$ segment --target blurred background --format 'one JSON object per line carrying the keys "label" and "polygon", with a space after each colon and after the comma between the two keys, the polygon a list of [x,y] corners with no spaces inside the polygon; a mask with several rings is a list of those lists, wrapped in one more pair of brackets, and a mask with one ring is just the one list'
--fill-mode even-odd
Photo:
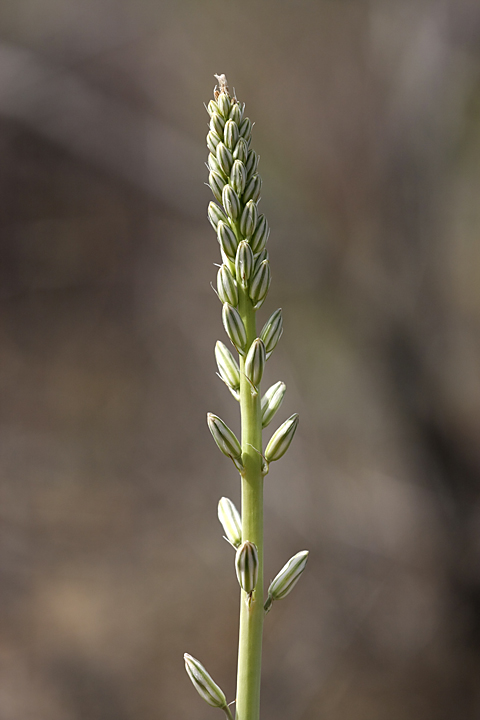
{"label": "blurred background", "polygon": [[289,388],[278,421],[298,410],[302,420],[291,450],[266,479],[266,580],[300,549],[311,549],[309,565],[300,585],[266,618],[262,717],[290,720],[477,720],[480,716],[480,9],[477,0],[304,0],[297,1],[5,0],[0,4],[0,366],[1,400],[0,467],[0,717],[5,720],[118,720],[209,719],[221,714],[200,700],[183,670],[183,651],[199,657],[230,698],[234,698],[238,603],[232,551],[223,540],[215,508],[222,494],[240,502],[237,471],[216,449],[205,424],[206,411],[218,413],[238,432],[238,408],[215,374],[213,343],[224,338],[218,301],[210,287],[219,257],[216,239],[207,219],[206,111],[217,73],[225,73],[255,123],[253,145],[260,154],[264,187],[261,207],[273,228],[269,244],[273,283],[259,321],[283,306],[285,333],[267,368],[266,382],[284,380]]}

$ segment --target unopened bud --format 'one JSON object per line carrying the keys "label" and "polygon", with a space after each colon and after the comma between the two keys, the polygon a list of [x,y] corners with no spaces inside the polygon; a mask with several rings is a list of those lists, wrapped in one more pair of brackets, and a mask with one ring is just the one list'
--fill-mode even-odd
{"label": "unopened bud", "polygon": [[221,222],[227,223],[228,221],[227,217],[222,209],[215,202],[211,201],[208,207],[208,217],[214,229],[217,231],[218,225]]}
{"label": "unopened bud", "polygon": [[234,121],[237,125],[238,127],[241,123],[242,119],[242,111],[238,103],[234,103],[230,111],[230,119]]}
{"label": "unopened bud", "polygon": [[249,285],[249,293],[252,303],[257,310],[257,306],[265,300],[268,292],[271,280],[270,266],[268,260],[264,260],[255,271]]}
{"label": "unopened bud", "polygon": [[249,118],[245,117],[242,121],[239,127],[239,132],[240,136],[244,138],[248,141],[250,137],[252,128],[252,124]]}
{"label": "unopened bud", "polygon": [[217,99],[217,103],[220,112],[226,120],[228,118],[230,113],[231,107],[231,99],[227,94],[222,92],[219,95]]}
{"label": "unopened bud", "polygon": [[264,214],[261,214],[258,218],[256,226],[251,238],[250,243],[254,254],[261,252],[264,248],[268,239],[269,233],[269,226]]}
{"label": "unopened bud", "polygon": [[248,155],[246,163],[247,179],[249,179],[255,174],[258,167],[259,157],[255,151],[251,150],[248,153]]}
{"label": "unopened bud", "polygon": [[213,171],[219,174],[219,175],[224,176],[223,170],[221,168],[218,162],[214,153],[210,152],[208,158],[208,167],[210,171]]}
{"label": "unopened bud", "polygon": [[226,539],[234,548],[238,548],[242,541],[242,527],[241,518],[235,506],[231,500],[223,496],[218,503],[218,518],[224,530]]}
{"label": "unopened bud", "polygon": [[257,549],[254,543],[247,541],[241,544],[236,553],[235,563],[237,578],[241,588],[249,595],[253,592],[256,586],[258,577],[258,556]]}
{"label": "unopened bud", "polygon": [[241,207],[239,199],[234,189],[230,185],[226,185],[223,187],[222,198],[222,203],[225,210],[228,216],[233,220],[237,218],[240,212]]}
{"label": "unopened bud", "polygon": [[271,386],[265,393],[261,401],[261,406],[262,426],[263,428],[267,427],[282,404],[286,389],[286,385],[281,381],[279,381]]}
{"label": "unopened bud", "polygon": [[254,201],[250,200],[245,206],[241,216],[240,223],[240,232],[244,238],[249,238],[253,233],[255,229],[258,217],[258,213],[256,205]]}
{"label": "unopened bud", "polygon": [[214,113],[220,113],[218,106],[214,100],[210,100],[207,107],[207,111],[211,117]]}
{"label": "unopened bud", "polygon": [[237,124],[232,120],[227,120],[224,129],[224,142],[226,146],[229,150],[233,151],[236,145],[239,138],[239,130]]}
{"label": "unopened bud", "polygon": [[222,303],[228,303],[233,306],[238,305],[238,294],[236,282],[227,266],[223,263],[217,274],[217,290],[219,298]]}
{"label": "unopened bud", "polygon": [[252,199],[255,203],[259,200],[261,191],[262,183],[261,177],[258,175],[254,175],[247,183],[244,193],[243,200],[245,203]]}
{"label": "unopened bud", "polygon": [[218,136],[216,132],[212,131],[210,131],[207,135],[207,146],[210,151],[211,152],[215,154],[216,153],[216,149],[222,138]]}
{"label": "unopened bud", "polygon": [[225,330],[231,341],[240,354],[244,355],[247,341],[247,337],[245,327],[238,311],[228,303],[224,303],[222,310],[222,319]]}
{"label": "unopened bud", "polygon": [[237,280],[243,287],[247,286],[250,277],[253,269],[254,260],[251,248],[247,241],[244,240],[239,243],[237,250],[235,261],[236,276]]}
{"label": "unopened bud", "polygon": [[219,373],[222,379],[230,389],[238,393],[240,386],[240,373],[238,364],[230,351],[221,341],[217,341],[215,348],[215,356]]}
{"label": "unopened bud", "polygon": [[246,142],[244,138],[239,138],[236,146],[233,152],[233,158],[241,161],[244,163],[246,162],[248,154],[248,147]]}
{"label": "unopened bud", "polygon": [[291,443],[297,428],[299,420],[299,416],[296,412],[282,424],[272,436],[265,450],[264,457],[268,464],[281,458],[287,451]]}
{"label": "unopened bud", "polygon": [[231,151],[227,148],[223,142],[219,142],[216,147],[216,151],[215,151],[218,162],[225,174],[228,176],[233,162],[233,157]]}
{"label": "unopened bud", "polygon": [[184,657],[186,670],[195,688],[202,698],[210,705],[214,707],[223,708],[227,706],[226,696],[220,688],[214,681],[201,663],[190,655],[185,652]]}
{"label": "unopened bud", "polygon": [[238,160],[234,160],[234,161],[230,175],[230,182],[233,188],[239,197],[243,194],[245,188],[246,180],[246,174],[245,167],[242,161]]}
{"label": "unopened bud", "polygon": [[217,172],[211,171],[209,175],[209,185],[216,200],[222,203],[222,192],[225,185],[225,181],[221,175]]}
{"label": "unopened bud", "polygon": [[263,376],[266,360],[265,347],[263,342],[260,338],[256,338],[251,345],[248,351],[245,361],[245,374],[256,389],[259,385]]}
{"label": "unopened bud", "polygon": [[305,550],[299,552],[289,560],[277,575],[268,588],[268,597],[264,607],[267,613],[273,601],[282,599],[289,594],[298,581],[306,566],[309,554],[309,552]]}
{"label": "unopened bud", "polygon": [[217,239],[225,255],[234,263],[235,260],[238,242],[234,233],[227,223],[227,219],[226,216],[222,222],[218,222],[217,231]]}
{"label": "unopened bud", "polygon": [[283,332],[282,310],[278,308],[271,316],[262,329],[260,336],[264,342],[266,347],[267,359],[269,358],[276,346]]}
{"label": "unopened bud", "polygon": [[225,124],[225,120],[218,113],[214,113],[211,118],[209,126],[211,131],[215,132],[220,138],[223,137],[224,130]]}
{"label": "unopened bud", "polygon": [[237,438],[231,429],[217,416],[211,413],[207,413],[207,423],[211,433],[219,449],[228,457],[235,461],[239,461],[242,454],[241,446]]}

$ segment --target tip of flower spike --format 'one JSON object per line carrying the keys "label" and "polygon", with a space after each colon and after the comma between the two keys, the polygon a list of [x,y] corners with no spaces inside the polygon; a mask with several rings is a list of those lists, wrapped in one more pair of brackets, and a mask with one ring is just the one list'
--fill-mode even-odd
{"label": "tip of flower spike", "polygon": [[218,83],[219,88],[219,92],[222,93],[223,92],[229,94],[227,79],[225,74],[213,74],[216,79]]}

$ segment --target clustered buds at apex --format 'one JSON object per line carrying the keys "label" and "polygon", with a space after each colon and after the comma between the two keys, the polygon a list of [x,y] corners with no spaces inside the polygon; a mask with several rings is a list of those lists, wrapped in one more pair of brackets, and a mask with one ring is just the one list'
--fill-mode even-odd
{"label": "clustered buds at apex", "polygon": [[271,386],[265,393],[261,401],[262,426],[263,428],[267,427],[282,404],[286,389],[286,385],[281,381],[279,381]]}
{"label": "clustered buds at apex", "polygon": [[268,596],[264,607],[266,612],[268,612],[274,600],[282,599],[289,594],[298,581],[306,566],[309,554],[309,552],[305,550],[299,552],[288,561],[271,583],[268,589]]}
{"label": "clustered buds at apex", "polygon": [[271,316],[262,329],[260,336],[265,343],[267,358],[269,358],[276,346],[283,332],[282,310],[278,308]]}
{"label": "clustered buds at apex", "polygon": [[217,274],[217,290],[219,298],[222,303],[228,303],[233,306],[238,305],[238,294],[236,282],[227,266],[223,263]]}
{"label": "clustered buds at apex", "polygon": [[252,343],[247,354],[245,361],[245,374],[255,388],[257,388],[261,381],[265,367],[266,359],[265,347],[263,342],[260,338],[256,338]]}
{"label": "clustered buds at apex", "polygon": [[208,427],[218,447],[225,455],[233,460],[238,469],[242,469],[241,458],[242,452],[240,444],[236,436],[230,428],[217,416],[211,413],[207,413],[207,419]]}
{"label": "clustered buds at apex", "polygon": [[237,550],[235,559],[235,563],[237,578],[241,588],[249,595],[253,592],[256,586],[258,577],[258,556],[257,549],[254,543],[247,541],[241,544]]}
{"label": "clustered buds at apex", "polygon": [[238,311],[233,306],[228,303],[224,303],[222,310],[222,317],[224,328],[232,343],[240,354],[244,355],[247,342],[247,337],[245,327]]}
{"label": "clustered buds at apex", "polygon": [[230,351],[221,341],[217,341],[215,348],[215,356],[220,376],[225,383],[233,392],[236,399],[240,399],[238,395],[240,387],[240,373],[238,365],[235,359]]}
{"label": "clustered buds at apex", "polygon": [[236,507],[231,500],[223,496],[218,503],[218,518],[224,530],[226,539],[234,548],[238,548],[242,541],[242,527],[241,518]]}
{"label": "clustered buds at apex", "polygon": [[287,451],[291,443],[297,428],[299,420],[299,416],[296,412],[282,424],[272,436],[265,450],[265,460],[269,463],[280,459]]}
{"label": "clustered buds at apex", "polygon": [[231,103],[230,99],[227,94],[222,92],[219,95],[217,99],[217,105],[221,114],[226,118],[228,118],[230,111]]}
{"label": "clustered buds at apex", "polygon": [[238,282],[240,282],[243,287],[246,287],[249,279],[252,273],[254,262],[254,256],[249,243],[244,240],[239,243],[237,250],[235,261],[236,277]]}
{"label": "clustered buds at apex", "polygon": [[224,708],[227,706],[226,696],[220,688],[214,681],[200,662],[187,653],[185,653],[184,658],[186,670],[196,690],[207,703],[213,707]]}

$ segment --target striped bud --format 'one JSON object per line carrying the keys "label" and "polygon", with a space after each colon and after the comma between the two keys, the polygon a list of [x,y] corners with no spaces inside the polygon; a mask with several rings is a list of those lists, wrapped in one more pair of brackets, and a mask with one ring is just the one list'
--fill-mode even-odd
{"label": "striped bud", "polygon": [[252,128],[252,124],[249,118],[245,117],[242,121],[239,127],[239,132],[240,136],[244,138],[248,141],[250,137]]}
{"label": "striped bud", "polygon": [[264,260],[255,271],[249,285],[249,295],[256,310],[267,296],[271,280],[270,266],[268,260]]}
{"label": "striped bud", "polygon": [[227,148],[223,142],[218,142],[215,153],[219,164],[225,174],[228,176],[233,162],[233,157],[231,151]]}
{"label": "striped bud", "polygon": [[241,123],[242,119],[242,112],[238,103],[234,103],[232,106],[230,113],[230,119],[234,121],[237,125],[238,127]]}
{"label": "striped bud", "polygon": [[257,223],[258,217],[258,213],[256,205],[254,201],[250,200],[245,206],[241,216],[240,223],[240,229],[241,233],[244,238],[249,238],[253,233],[255,229]]}
{"label": "striped bud", "polygon": [[245,188],[243,199],[244,202],[247,202],[252,199],[255,203],[259,200],[262,186],[262,181],[259,175],[254,175],[248,182]]}
{"label": "striped bud", "polygon": [[271,583],[268,589],[268,597],[265,606],[265,611],[268,612],[274,600],[282,599],[289,594],[298,581],[304,570],[308,561],[309,551],[304,550],[299,552],[288,561]]}
{"label": "striped bud", "polygon": [[217,230],[219,222],[222,222],[226,224],[228,220],[222,208],[212,201],[208,205],[208,217],[214,229]]}
{"label": "striped bud", "polygon": [[245,188],[246,180],[246,172],[244,164],[239,160],[234,160],[234,161],[230,175],[230,183],[235,191],[239,197],[243,194]]}
{"label": "striped bud", "polygon": [[266,349],[267,359],[269,358],[276,346],[283,332],[282,310],[278,308],[271,316],[262,329],[260,336],[264,342]]}
{"label": "striped bud", "polygon": [[271,386],[265,393],[261,401],[261,405],[262,427],[264,428],[268,426],[282,403],[286,390],[286,385],[281,381],[279,381]]}
{"label": "striped bud", "polygon": [[234,262],[238,245],[238,242],[233,232],[227,223],[226,216],[222,222],[218,222],[217,231],[217,238],[220,245],[227,258]]}
{"label": "striped bud", "polygon": [[268,239],[269,233],[269,226],[264,214],[261,214],[258,218],[256,226],[250,241],[251,246],[254,254],[261,252],[264,248]]}
{"label": "striped bud", "polygon": [[211,117],[209,126],[211,131],[215,132],[221,139],[224,133],[225,121],[218,113],[214,113]]}
{"label": "striped bud", "polygon": [[238,393],[240,386],[240,373],[238,364],[228,348],[221,341],[217,341],[215,348],[215,356],[218,368],[219,374],[222,379],[230,389]]}
{"label": "striped bud", "polygon": [[233,158],[241,161],[244,163],[246,162],[248,154],[248,147],[246,142],[242,137],[238,141],[236,146],[233,152]]}
{"label": "striped bud", "polygon": [[265,347],[263,342],[260,338],[256,338],[251,345],[248,351],[245,361],[245,374],[254,387],[258,387],[261,381],[265,367],[266,359]]}
{"label": "striped bud", "polygon": [[222,192],[225,185],[225,181],[219,173],[211,171],[209,175],[209,185],[216,200],[222,203]]}
{"label": "striped bud", "polygon": [[259,253],[254,255],[254,268],[253,273],[255,274],[260,266],[260,264],[266,260],[269,260],[269,255],[266,249],[265,248]]}
{"label": "striped bud", "polygon": [[219,269],[217,275],[217,290],[219,298],[222,303],[228,303],[233,306],[238,305],[238,294],[236,282],[227,266],[224,263]]}
{"label": "striped bud", "polygon": [[216,153],[216,149],[221,140],[221,136],[220,138],[214,131],[210,131],[207,135],[207,141],[206,139],[208,149],[213,153],[215,154]]}
{"label": "striped bud", "polygon": [[240,444],[237,438],[231,429],[217,416],[211,413],[207,413],[207,423],[211,433],[217,445],[222,452],[233,460],[238,461],[240,460],[242,453]]}
{"label": "striped bud", "polygon": [[207,111],[211,117],[214,113],[220,113],[218,106],[214,100],[210,100],[207,107]]}
{"label": "striped bud", "polygon": [[222,497],[219,502],[218,507],[218,518],[224,530],[226,539],[234,548],[238,548],[242,541],[242,527],[241,518],[235,506],[232,501],[225,497]]}
{"label": "striped bud", "polygon": [[291,443],[297,428],[299,420],[299,416],[296,412],[282,424],[272,436],[265,450],[265,460],[269,463],[280,459],[287,451]]}
{"label": "striped bud", "polygon": [[228,303],[224,303],[222,310],[222,319],[225,330],[232,343],[240,354],[244,355],[247,341],[246,330],[240,315],[238,311]]}
{"label": "striped bud", "polygon": [[231,110],[231,102],[232,102],[230,98],[227,94],[222,92],[217,99],[217,104],[220,112],[226,120],[228,118]]}
{"label": "striped bud", "polygon": [[238,196],[233,188],[229,185],[224,185],[222,193],[222,203],[225,210],[228,216],[233,220],[237,218],[240,212],[241,207],[240,202]]}
{"label": "striped bud", "polygon": [[224,142],[226,146],[229,150],[233,151],[236,145],[239,138],[239,132],[237,124],[232,120],[228,120],[225,125],[224,130]]}
{"label": "striped bud", "polygon": [[236,554],[235,563],[237,578],[241,588],[250,595],[253,591],[257,583],[258,575],[258,556],[257,549],[254,543],[247,541],[241,544],[237,550]]}
{"label": "striped bud", "polygon": [[244,287],[248,286],[247,285],[253,269],[254,260],[251,248],[247,241],[244,240],[239,243],[236,254],[235,263],[236,276],[237,280]]}
{"label": "striped bud", "polygon": [[259,157],[255,151],[251,150],[250,149],[247,159],[246,163],[247,179],[249,179],[255,174],[258,167]]}
{"label": "striped bud", "polygon": [[185,653],[184,658],[186,670],[195,688],[202,698],[211,706],[221,708],[227,708],[226,696],[220,688],[214,681],[200,662],[187,653]]}
{"label": "striped bud", "polygon": [[223,170],[221,168],[216,158],[215,154],[214,154],[210,152],[208,158],[208,169],[221,175],[224,176]]}

